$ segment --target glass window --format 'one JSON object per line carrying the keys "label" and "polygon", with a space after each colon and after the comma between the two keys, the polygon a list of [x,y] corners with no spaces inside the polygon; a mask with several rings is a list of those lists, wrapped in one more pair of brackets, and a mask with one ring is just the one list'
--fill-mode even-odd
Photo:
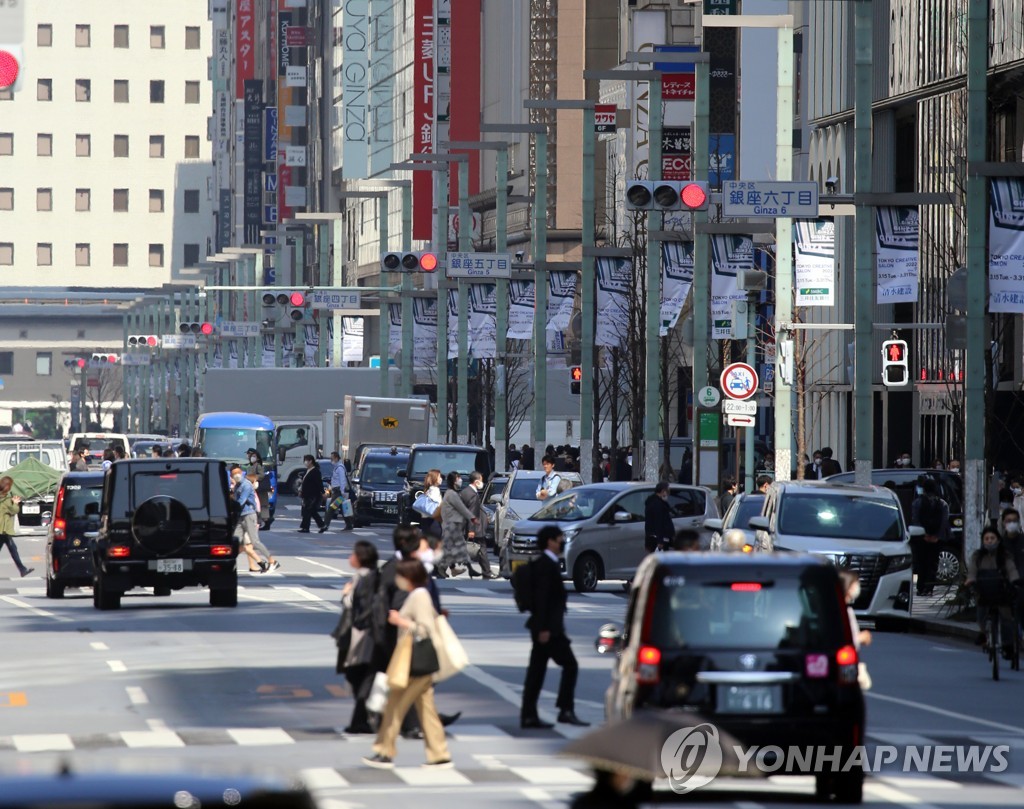
{"label": "glass window", "polygon": [[129,208],[129,189],[114,189],[113,194],[113,210],[116,212],[127,212]]}
{"label": "glass window", "polygon": [[124,243],[115,243],[113,246],[113,265],[123,267],[128,266],[128,244]]}
{"label": "glass window", "polygon": [[196,104],[200,103],[200,83],[197,81],[186,81],[185,86],[185,104]]}
{"label": "glass window", "polygon": [[633,521],[643,521],[645,518],[645,507],[647,498],[653,493],[653,489],[642,489],[644,490],[630,492],[615,502],[607,517],[613,515],[617,512],[625,512],[630,514]]}
{"label": "glass window", "polygon": [[13,149],[14,137],[13,133],[6,133],[0,132],[0,156],[9,156],[13,155]]}
{"label": "glass window", "polygon": [[114,80],[114,103],[129,103],[129,80]]}
{"label": "glass window", "polygon": [[730,507],[728,520],[723,528],[733,528],[748,529],[750,519],[761,515],[764,503],[764,497],[751,494],[745,497],[738,503]]}
{"label": "glass window", "polygon": [[199,254],[200,248],[199,244],[185,244],[184,247],[183,263],[185,267],[193,267],[199,264]]}
{"label": "glass window", "polygon": [[400,484],[403,480],[397,475],[398,471],[406,469],[408,457],[404,455],[393,456],[387,455],[385,456],[365,456],[360,475],[360,483],[365,484]]}
{"label": "glass window", "polygon": [[52,47],[52,25],[48,24],[39,24],[37,27],[37,47]]}
{"label": "glass window", "polygon": [[0,352],[0,374],[13,374],[13,352]]}
{"label": "glass window", "polygon": [[48,188],[37,188],[37,211],[52,211],[52,189]]}
{"label": "glass window", "polygon": [[413,458],[412,478],[421,480],[429,469],[440,469],[445,477],[450,471],[456,471],[467,477],[471,471],[479,471],[483,474],[487,474],[487,456],[483,453],[439,449],[416,451]]}
{"label": "glass window", "polygon": [[47,102],[52,101],[52,79],[39,79],[37,82],[37,100]]}
{"label": "glass window", "polygon": [[52,375],[52,352],[37,352],[36,357],[36,374],[40,376],[48,376]]}
{"label": "glass window", "polygon": [[203,428],[199,430],[199,439],[195,448],[201,449],[204,456],[231,462],[241,462],[246,460],[248,447],[255,448],[264,460],[265,467],[272,468],[276,462],[271,449],[273,435],[272,431],[241,428],[228,428]]}
{"label": "glass window", "polygon": [[91,154],[91,136],[88,134],[78,134],[76,137],[76,156],[81,157],[89,157]]}
{"label": "glass window", "polygon": [[787,492],[781,499],[778,521],[778,533],[850,540],[903,541],[903,528],[900,508],[897,501],[855,496],[831,496],[819,493],[807,493]]}
{"label": "glass window", "polygon": [[44,243],[37,243],[37,266],[52,266],[52,244]]}
{"label": "glass window", "polygon": [[75,210],[81,212],[89,211],[91,208],[91,193],[90,189],[76,189],[75,200]]}
{"label": "glass window", "polygon": [[114,25],[114,48],[129,48],[129,25]]}
{"label": "glass window", "polygon": [[199,190],[185,190],[183,198],[183,213],[199,213]]}
{"label": "glass window", "polygon": [[0,243],[0,265],[7,266],[13,265],[14,261],[14,247],[13,243]]}
{"label": "glass window", "polygon": [[185,31],[185,49],[190,50],[197,50],[201,48],[200,39],[200,27],[186,26]]}
{"label": "glass window", "polygon": [[200,140],[198,136],[185,136],[184,143],[184,157],[188,159],[196,159],[200,157]]}
{"label": "glass window", "polygon": [[95,515],[98,519],[102,496],[104,479],[100,478],[94,482],[82,483],[69,483],[64,486],[64,496],[62,502],[63,516],[67,519],[80,519],[88,515]]}
{"label": "glass window", "polygon": [[586,520],[600,512],[611,500],[617,494],[614,490],[606,489],[591,489],[582,487],[571,490],[545,502],[544,506],[534,514],[531,519],[540,520],[551,520],[574,521]]}
{"label": "glass window", "polygon": [[164,193],[162,190],[150,189],[149,194],[149,208],[150,212],[163,212],[164,208]]}
{"label": "glass window", "polygon": [[676,518],[702,516],[705,512],[705,499],[703,494],[687,489],[670,489],[668,500],[672,518]]}
{"label": "glass window", "polygon": [[0,210],[4,210],[9,211],[14,209],[14,188],[0,188]]}
{"label": "glass window", "polygon": [[91,37],[90,26],[86,24],[78,24],[75,28],[75,41],[76,47],[87,48],[91,46]]}
{"label": "glass window", "polygon": [[161,244],[150,244],[148,252],[149,256],[149,266],[154,267],[162,267],[164,263],[164,246]]}
{"label": "glass window", "polygon": [[150,26],[150,47],[153,49],[165,49],[165,30],[164,26]]}
{"label": "glass window", "polygon": [[75,96],[77,102],[89,102],[91,98],[91,80],[87,79],[75,79]]}
{"label": "glass window", "polygon": [[13,87],[8,87],[4,88],[0,88],[0,101],[8,101],[13,100]]}
{"label": "glass window", "polygon": [[37,156],[52,156],[52,135],[41,133],[37,135]]}
{"label": "glass window", "polygon": [[164,471],[150,473],[138,471],[131,475],[134,503],[138,504],[157,496],[174,498],[190,509],[201,509],[205,507],[205,496],[206,488],[205,471],[170,472]]}
{"label": "glass window", "polygon": [[77,243],[75,249],[76,266],[90,266],[90,245],[85,243]]}
{"label": "glass window", "polygon": [[113,157],[129,157],[129,135],[114,135],[113,150]]}
{"label": "glass window", "polygon": [[164,103],[164,82],[161,80],[150,80],[150,99],[151,103]]}
{"label": "glass window", "polygon": [[151,135],[149,141],[149,156],[152,158],[164,158],[164,136],[160,135]]}

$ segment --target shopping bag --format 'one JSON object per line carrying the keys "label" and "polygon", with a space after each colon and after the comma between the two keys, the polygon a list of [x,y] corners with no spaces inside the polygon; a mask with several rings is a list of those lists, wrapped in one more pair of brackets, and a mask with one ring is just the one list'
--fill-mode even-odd
{"label": "shopping bag", "polygon": [[432,639],[428,636],[414,640],[412,647],[409,672],[409,677],[421,677],[436,674],[440,669],[438,655]]}
{"label": "shopping bag", "polygon": [[412,654],[412,634],[405,634],[398,642],[392,655],[387,668],[387,681],[390,688],[406,688],[408,685]]}
{"label": "shopping bag", "polygon": [[374,646],[372,635],[368,630],[360,629],[353,627],[351,631],[351,640],[347,655],[344,660],[344,666],[347,668],[369,664],[372,658]]}
{"label": "shopping bag", "polygon": [[869,690],[872,686],[872,681],[865,663],[860,661],[858,664],[858,682],[862,690]]}
{"label": "shopping bag", "polygon": [[431,516],[439,505],[424,493],[422,493],[414,500],[413,509],[420,514],[424,516]]}
{"label": "shopping bag", "polygon": [[388,676],[386,672],[377,672],[373,681],[370,692],[365,702],[367,710],[371,712],[380,714],[384,711],[389,693]]}
{"label": "shopping bag", "polygon": [[354,510],[352,502],[347,498],[343,498],[341,505],[341,513],[344,518],[351,518],[354,514]]}
{"label": "shopping bag", "polygon": [[439,669],[434,678],[435,682],[440,682],[453,676],[468,666],[469,660],[464,648],[445,617],[439,615],[436,620],[435,637],[435,647],[438,655]]}

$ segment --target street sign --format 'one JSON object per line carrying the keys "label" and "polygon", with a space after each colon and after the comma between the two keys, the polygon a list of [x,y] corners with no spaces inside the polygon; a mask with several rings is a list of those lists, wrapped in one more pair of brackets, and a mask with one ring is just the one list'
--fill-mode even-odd
{"label": "street sign", "polygon": [[738,415],[755,416],[758,408],[757,403],[753,401],[727,400],[722,403],[722,413],[728,415]]}
{"label": "street sign", "polygon": [[733,363],[725,368],[721,375],[720,382],[720,388],[725,395],[732,399],[742,400],[749,399],[757,393],[759,382],[757,373],[751,366],[744,363]]}
{"label": "street sign", "polygon": [[447,256],[447,265],[446,274],[447,278],[471,278],[476,279],[511,278],[512,255],[505,253],[489,253],[449,252]]}
{"label": "street sign", "polygon": [[121,362],[122,366],[149,366],[151,363],[151,355],[148,353],[126,353],[121,355]]}
{"label": "street sign", "polygon": [[595,133],[614,133],[616,129],[616,104],[604,105],[600,104],[595,106]]}
{"label": "street sign", "polygon": [[240,321],[222,321],[219,325],[221,335],[226,337],[241,338],[260,337],[260,324]]}
{"label": "street sign", "polygon": [[715,408],[721,400],[721,396],[718,390],[711,386],[707,386],[700,389],[697,399],[699,407],[707,409]]}
{"label": "street sign", "polygon": [[818,218],[818,184],[813,182],[792,182],[767,180],[757,181],[725,180],[723,184],[722,194],[723,204],[723,217],[773,217]]}
{"label": "street sign", "polygon": [[754,428],[756,421],[755,416],[736,414],[730,414],[725,417],[727,426]]}
{"label": "street sign", "polygon": [[361,293],[355,292],[339,292],[315,290],[306,294],[306,302],[316,309],[339,310],[356,310],[361,308]]}
{"label": "street sign", "polygon": [[167,349],[173,349],[194,348],[196,345],[196,337],[193,333],[186,335],[165,335],[160,338],[161,342],[161,347]]}

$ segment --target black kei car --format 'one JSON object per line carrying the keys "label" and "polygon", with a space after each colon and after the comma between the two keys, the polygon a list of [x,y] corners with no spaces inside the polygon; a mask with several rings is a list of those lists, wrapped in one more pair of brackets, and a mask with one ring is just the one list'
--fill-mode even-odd
{"label": "black kei car", "polygon": [[[858,678],[858,657],[836,566],[820,557],[800,554],[752,554],[665,553],[649,555],[636,572],[622,632],[613,625],[604,625],[595,646],[600,653],[618,652],[605,702],[607,719],[622,719],[645,712],[681,726],[697,721],[713,725],[723,740],[748,752],[754,747],[838,748],[845,764],[864,741],[864,701]],[[862,802],[864,770],[853,765],[845,771],[815,773],[817,799],[845,803]],[[776,775],[802,775],[800,757],[788,758]],[[738,772],[723,771],[722,775],[758,775],[735,766]]]}
{"label": "black kei car", "polygon": [[137,459],[118,461],[106,472],[98,535],[91,545],[93,560],[93,604],[98,610],[120,609],[122,596],[135,587],[153,587],[155,595],[165,595],[188,586],[208,586],[211,607],[237,607],[237,578],[235,562],[240,546],[234,532],[241,510],[229,494],[225,462],[203,457],[191,458]]}
{"label": "black kei car", "polygon": [[408,447],[392,447],[387,449],[375,448],[362,453],[359,466],[351,480],[354,493],[354,525],[360,527],[374,523],[398,524],[398,496],[404,489],[404,482],[399,472],[407,469],[409,456]]}
{"label": "black kei car", "polygon": [[93,574],[90,541],[98,535],[104,476],[104,472],[65,472],[58,485],[54,503],[53,518],[48,528],[46,548],[46,596],[55,599],[63,598],[66,587],[92,586]]}

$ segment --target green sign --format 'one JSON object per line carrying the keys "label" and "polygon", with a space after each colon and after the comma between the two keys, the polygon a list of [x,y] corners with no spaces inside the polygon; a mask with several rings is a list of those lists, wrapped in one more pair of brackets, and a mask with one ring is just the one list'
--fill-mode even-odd
{"label": "green sign", "polygon": [[704,0],[704,13],[708,15],[733,15],[737,14],[738,8],[738,0]]}
{"label": "green sign", "polygon": [[720,414],[716,411],[700,411],[699,416],[698,428],[699,444],[700,447],[709,447],[713,448],[718,446],[720,435]]}

